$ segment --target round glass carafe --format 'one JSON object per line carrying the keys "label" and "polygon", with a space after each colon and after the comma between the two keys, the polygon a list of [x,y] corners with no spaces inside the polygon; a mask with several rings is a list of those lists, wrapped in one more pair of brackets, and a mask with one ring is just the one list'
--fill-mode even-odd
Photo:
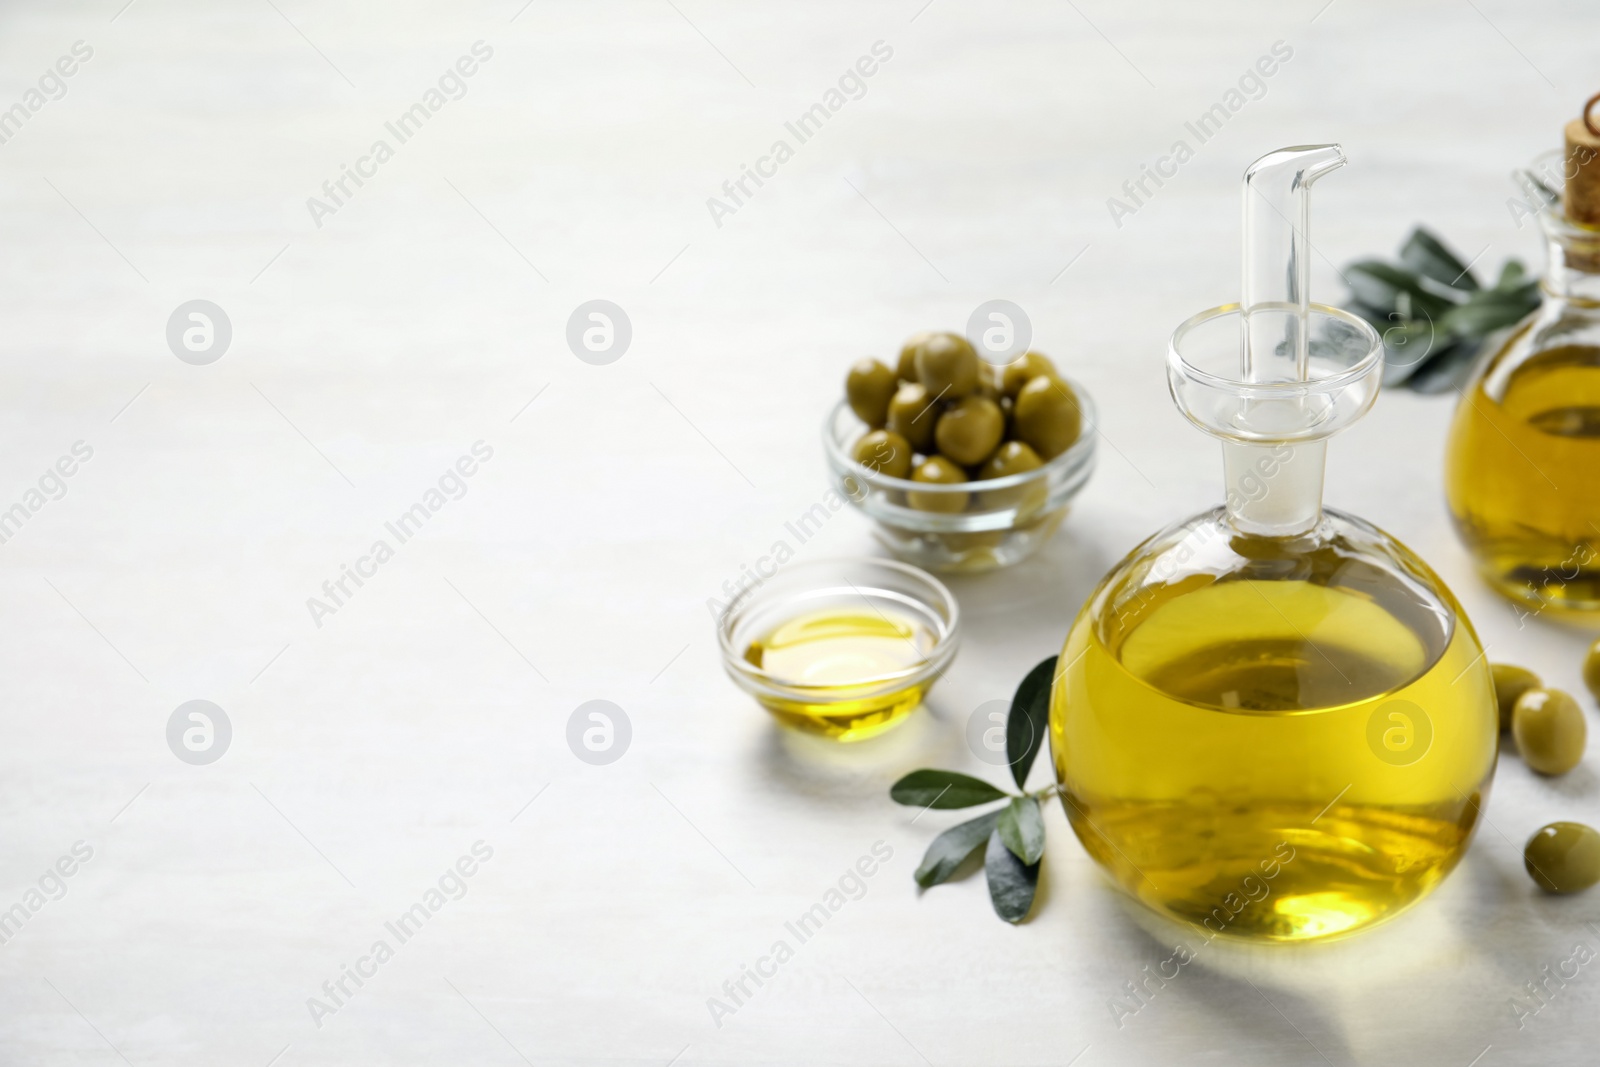
{"label": "round glass carafe", "polygon": [[1193,317],[1173,336],[1168,376],[1180,410],[1224,444],[1227,503],[1160,531],[1112,569],[1084,606],[1063,646],[1049,717],[1053,757],[1069,821],[1085,847],[1122,889],[1165,916],[1220,936],[1289,942],[1344,935],[1392,916],[1424,897],[1453,869],[1469,844],[1494,771],[1499,732],[1490,676],[1479,640],[1444,583],[1405,546],[1364,521],[1320,506],[1325,439],[1367,410],[1376,394],[1382,343],[1368,325],[1334,309],[1310,305],[1310,365],[1295,380],[1237,382],[1237,308],[1223,307]]}

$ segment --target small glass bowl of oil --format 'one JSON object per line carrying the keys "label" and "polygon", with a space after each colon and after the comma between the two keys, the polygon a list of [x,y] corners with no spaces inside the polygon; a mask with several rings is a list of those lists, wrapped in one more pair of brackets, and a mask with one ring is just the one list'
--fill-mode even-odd
{"label": "small glass bowl of oil", "polygon": [[953,659],[957,648],[959,608],[953,594],[933,576],[904,563],[877,559],[842,559],[793,564],[736,597],[719,619],[718,633],[724,666],[731,678],[786,727],[846,743],[881,735],[906,720]]}

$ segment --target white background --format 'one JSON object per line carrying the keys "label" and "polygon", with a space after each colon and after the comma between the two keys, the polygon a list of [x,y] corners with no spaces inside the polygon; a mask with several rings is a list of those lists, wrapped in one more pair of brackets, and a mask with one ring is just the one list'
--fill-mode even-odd
{"label": "white background", "polygon": [[[79,839],[95,855],[0,950],[0,1063],[80,1064],[1046,1064],[1493,1064],[1593,1062],[1600,964],[1590,964],[1519,1031],[1508,1000],[1583,943],[1600,950],[1600,897],[1543,898],[1521,870],[1520,843],[1551,818],[1600,820],[1595,753],[1564,779],[1541,780],[1504,755],[1486,822],[1462,868],[1425,904],[1392,925],[1328,947],[1247,951],[1214,946],[1119,1030],[1107,1005],[1172,943],[1108,888],[1053,809],[1041,903],[1026,926],[1003,925],[976,877],[917,897],[910,872],[947,813],[918,818],[886,801],[887,783],[919,764],[985,771],[963,740],[967,716],[1056,649],[1093,581],[1149,531],[1220,498],[1220,454],[1171,409],[1161,369],[1166,336],[1186,315],[1237,296],[1237,178],[1250,159],[1281,144],[1341,140],[1352,164],[1316,189],[1316,296],[1343,299],[1334,265],[1393,249],[1422,220],[1488,273],[1539,246],[1508,214],[1509,169],[1551,147],[1593,84],[1600,15],[1589,5],[1490,0],[1172,3],[596,3],[314,4],[299,0],[9,4],[0,18],[0,107],[10,107],[78,39],[95,54],[0,151],[0,509],[81,439],[95,455],[0,551],[0,909],[12,905]],[[1103,415],[1099,469],[1054,542],[1025,567],[953,583],[965,613],[965,645],[927,712],[881,744],[846,753],[784,737],[721,673],[706,604],[825,490],[818,428],[852,358],[890,354],[913,329],[961,326],[976,303],[996,296],[1028,309],[1039,346],[1090,389]],[[1585,634],[1518,616],[1476,581],[1440,500],[1441,450],[1453,398],[1392,394],[1329,450],[1328,501],[1379,523],[1426,556],[1460,595],[1493,658],[1521,662],[1575,692]],[[1278,40],[1294,57],[1150,202],[1116,228],[1105,203]],[[879,839],[895,851],[881,872],[738,1013],[715,1027],[706,1004]],[[894,56],[757,195],[717,227],[705,203],[881,39]],[[336,614],[315,625],[306,604],[479,439],[494,458]],[[336,1014],[315,1025],[306,1004],[479,839],[494,858]],[[479,39],[494,56],[350,201],[316,227],[305,205]],[[564,741],[568,715],[589,699],[614,700],[632,719],[632,747],[609,767],[582,764]],[[566,317],[593,297],[625,307],[635,338],[619,362],[587,366],[565,347]],[[167,316],[196,297],[224,307],[235,337],[220,362],[191,367],[166,348]],[[167,717],[196,697],[224,707],[235,737],[220,762],[190,767],[166,747]],[[864,519],[837,514],[799,558],[875,551]]]}

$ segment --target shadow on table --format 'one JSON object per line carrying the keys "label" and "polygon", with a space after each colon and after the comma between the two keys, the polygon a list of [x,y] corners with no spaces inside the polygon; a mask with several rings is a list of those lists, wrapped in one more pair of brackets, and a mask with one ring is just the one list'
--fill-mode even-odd
{"label": "shadow on table", "polygon": [[1287,952],[1309,961],[1305,947],[1252,945],[1207,938],[1205,931],[1160,919],[1104,881],[1098,889],[1118,899],[1118,906],[1108,910],[1114,924],[1113,941],[1131,947],[1127,980],[1107,998],[1107,1011],[1119,1032],[1126,1031],[1136,1038],[1141,1028],[1151,1030],[1163,1015],[1168,1020],[1158,1028],[1171,1032],[1175,1015],[1187,1020],[1204,1020],[1207,1025],[1195,1027],[1196,1061],[1207,1046],[1226,1040],[1225,1050],[1243,1062],[1260,1062],[1259,1056],[1270,1050],[1272,1062],[1283,1066],[1359,1062],[1340,1030],[1338,999],[1326,996],[1311,985],[1284,980],[1275,966]]}
{"label": "shadow on table", "polygon": [[[1465,1062],[1491,1043],[1496,1047],[1517,1039],[1518,1028],[1509,1004],[1520,996],[1536,1014],[1542,1004],[1526,987],[1586,955],[1574,942],[1600,946],[1600,934],[1587,929],[1565,900],[1540,893],[1520,871],[1520,857],[1504,857],[1505,844],[1492,830],[1477,840],[1458,870],[1432,895],[1391,920],[1343,939],[1292,945],[1209,939],[1205,931],[1159,917],[1104,880],[1076,891],[1104,893],[1117,904],[1099,910],[1115,943],[1133,946],[1127,954],[1127,980],[1107,1005],[1119,1029],[1145,1025],[1146,1012],[1181,1000],[1181,1006],[1160,1008],[1221,1023],[1205,1029],[1213,1036],[1236,1028],[1244,1045],[1271,1039],[1276,1063],[1368,1063],[1378,1042],[1387,1050],[1383,1062],[1425,1061],[1446,1045]],[[1466,1008],[1471,1020],[1445,1036],[1418,1024]],[[1473,1003],[1439,1001],[1452,990],[1472,990]],[[1566,989],[1560,981],[1542,994],[1546,1007]],[[1169,963],[1180,945],[1193,957],[1181,964]]]}
{"label": "shadow on table", "polygon": [[889,786],[909,770],[926,766],[952,766],[964,761],[959,728],[935,693],[894,730],[864,741],[845,743],[780,727],[775,723],[768,729],[759,754],[761,769],[768,780],[810,800],[855,806],[861,801],[886,802]]}

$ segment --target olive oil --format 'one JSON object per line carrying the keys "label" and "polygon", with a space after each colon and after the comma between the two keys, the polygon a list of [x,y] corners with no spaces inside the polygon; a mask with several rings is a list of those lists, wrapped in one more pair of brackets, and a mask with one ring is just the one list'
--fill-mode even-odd
{"label": "olive oil", "polygon": [[1371,323],[1309,299],[1308,187],[1346,161],[1338,145],[1301,145],[1276,150],[1250,164],[1243,181],[1245,253],[1241,300],[1193,315],[1173,333],[1167,352],[1168,389],[1183,415],[1222,443],[1225,504],[1161,529],[1113,567],[1084,606],[1067,638],[1051,693],[1050,736],[1062,800],[1079,841],[1126,892],[1200,935],[1289,942],[1348,934],[1393,915],[1422,898],[1453,869],[1467,848],[1495,767],[1499,715],[1483,648],[1453,596],[1426,564],[1396,539],[1358,518],[1321,506],[1328,440],[1370,409],[1380,385],[1384,346]]}
{"label": "olive oil", "polygon": [[1465,618],[1433,621],[1406,606],[1403,585],[1375,568],[1357,576],[1349,566],[1331,569],[1356,580],[1343,586],[1296,580],[1211,580],[1203,575],[1146,587],[1114,611],[1118,590],[1102,588],[1071,630],[1061,656],[1065,668],[1052,695],[1051,741],[1067,813],[1085,847],[1125,890],[1162,913],[1220,935],[1291,941],[1338,935],[1393,915],[1423,896],[1453,868],[1467,847],[1494,766],[1497,722],[1489,672]]}
{"label": "olive oil", "polygon": [[[793,617],[749,644],[743,658],[796,696],[759,695],[759,700],[783,725],[843,741],[859,741],[891,729],[917,708],[931,680],[921,674],[938,637],[926,622],[888,607],[842,604]],[[892,684],[903,676],[905,686]]]}
{"label": "olive oil", "polygon": [[1507,595],[1538,606],[1591,611],[1600,608],[1600,346],[1565,345],[1541,351],[1516,365],[1506,355],[1517,350],[1529,328],[1525,327],[1496,355],[1464,396],[1453,421],[1447,455],[1447,487],[1450,509],[1460,536],[1474,553],[1487,580]]}

